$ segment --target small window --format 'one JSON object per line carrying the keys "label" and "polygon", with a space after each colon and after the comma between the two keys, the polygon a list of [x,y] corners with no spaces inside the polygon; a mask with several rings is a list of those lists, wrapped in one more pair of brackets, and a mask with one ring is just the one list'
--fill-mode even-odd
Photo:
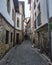
{"label": "small window", "polygon": [[36,19],[34,23],[35,23],[35,29],[36,27]]}
{"label": "small window", "polygon": [[12,19],[14,22],[14,9],[12,9]]}
{"label": "small window", "polygon": [[11,33],[11,43],[12,41],[12,31]]}
{"label": "small window", "polygon": [[38,3],[38,0],[37,1]]}
{"label": "small window", "polygon": [[6,30],[6,44],[8,44],[9,38],[9,31]]}
{"label": "small window", "polygon": [[38,8],[39,14],[40,12],[40,5],[39,3]]}
{"label": "small window", "polygon": [[38,22],[38,26],[41,25],[41,14],[40,12],[37,18],[38,21],[36,22]]}
{"label": "small window", "polygon": [[36,16],[36,11],[35,13],[35,18]]}
{"label": "small window", "polygon": [[10,0],[7,0],[7,10],[9,14],[10,12]]}
{"label": "small window", "polygon": [[36,4],[34,0],[34,10],[36,8]]}
{"label": "small window", "polygon": [[16,17],[14,8],[12,8],[12,19],[15,23],[15,17]]}
{"label": "small window", "polygon": [[19,18],[17,18],[17,27],[19,27]]}
{"label": "small window", "polygon": [[32,3],[31,2],[31,0],[28,0],[28,4]]}

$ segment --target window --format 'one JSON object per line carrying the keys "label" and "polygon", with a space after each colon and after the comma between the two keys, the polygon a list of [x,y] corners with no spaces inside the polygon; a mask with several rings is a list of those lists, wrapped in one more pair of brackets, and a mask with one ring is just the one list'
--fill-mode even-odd
{"label": "window", "polygon": [[37,1],[38,3],[38,0]]}
{"label": "window", "polygon": [[36,19],[34,23],[35,23],[35,29],[36,27]]}
{"label": "window", "polygon": [[17,27],[19,27],[19,18],[17,18]]}
{"label": "window", "polygon": [[13,8],[12,11],[12,19],[15,23],[15,12]]}
{"label": "window", "polygon": [[12,31],[11,33],[11,43],[12,41]]}
{"label": "window", "polygon": [[7,10],[9,14],[10,12],[10,0],[7,0]]}
{"label": "window", "polygon": [[38,26],[41,25],[41,13],[40,6],[40,2],[38,6],[38,11],[39,11],[37,19],[38,21]]}
{"label": "window", "polygon": [[38,22],[38,26],[41,25],[41,14],[40,12],[37,18]]}
{"label": "window", "polygon": [[36,6],[35,1],[34,0],[34,10]]}
{"label": "window", "polygon": [[6,44],[8,44],[9,38],[9,31],[6,30]]}
{"label": "window", "polygon": [[40,5],[39,3],[38,8],[39,14],[40,12]]}
{"label": "window", "polygon": [[35,18],[36,16],[36,11],[35,13]]}
{"label": "window", "polygon": [[28,0],[28,4],[32,3],[31,2],[31,0]]}

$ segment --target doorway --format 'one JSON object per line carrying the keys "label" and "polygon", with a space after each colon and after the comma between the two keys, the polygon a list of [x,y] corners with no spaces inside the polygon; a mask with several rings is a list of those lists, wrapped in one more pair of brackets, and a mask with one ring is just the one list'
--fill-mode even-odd
{"label": "doorway", "polygon": [[17,33],[16,36],[16,44],[19,44],[19,33]]}
{"label": "doorway", "polygon": [[9,38],[9,32],[10,31],[6,30],[6,44],[8,44]]}

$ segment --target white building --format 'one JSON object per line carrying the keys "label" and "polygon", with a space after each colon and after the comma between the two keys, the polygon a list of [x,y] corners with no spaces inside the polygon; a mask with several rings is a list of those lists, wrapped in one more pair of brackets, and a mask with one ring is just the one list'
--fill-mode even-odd
{"label": "white building", "polygon": [[[18,41],[20,40],[20,42],[19,42],[20,44],[23,39],[23,26],[24,22],[23,21],[23,17],[20,13],[16,13],[16,22],[15,23],[16,35],[17,37],[17,33],[19,37],[17,38],[19,38]],[[16,41],[17,41],[17,40],[16,39]]]}
{"label": "white building", "polygon": [[13,9],[15,13],[15,11],[13,1],[14,0],[6,0],[8,1],[4,0],[0,0],[0,12],[3,16],[4,17],[5,17],[8,22],[13,26],[14,26],[14,21],[12,19],[12,11]]}

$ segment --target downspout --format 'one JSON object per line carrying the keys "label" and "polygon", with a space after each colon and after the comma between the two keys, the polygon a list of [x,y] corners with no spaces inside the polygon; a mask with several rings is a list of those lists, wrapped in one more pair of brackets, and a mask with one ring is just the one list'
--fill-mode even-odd
{"label": "downspout", "polygon": [[[13,45],[14,47],[16,43],[15,42],[15,20],[14,22],[14,37],[13,42],[14,40]],[[15,13],[15,17],[16,19],[16,15]]]}

